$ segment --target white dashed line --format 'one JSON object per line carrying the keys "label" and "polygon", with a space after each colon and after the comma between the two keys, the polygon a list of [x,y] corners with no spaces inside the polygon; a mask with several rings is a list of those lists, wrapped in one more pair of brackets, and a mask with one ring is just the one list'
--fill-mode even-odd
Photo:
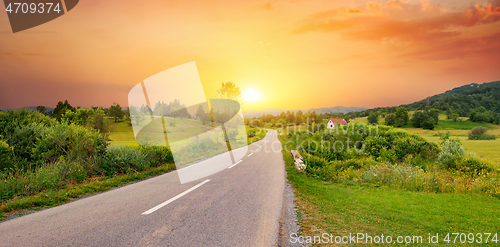
{"label": "white dashed line", "polygon": [[252,155],[254,154],[252,153],[247,156],[248,157]]}
{"label": "white dashed line", "polygon": [[241,162],[243,161],[241,160],[237,162],[236,163],[229,167],[227,168],[229,169],[235,166]]}
{"label": "white dashed line", "polygon": [[185,195],[201,186],[206,183],[210,181],[209,179],[206,180],[200,183],[176,196],[154,207],[149,210],[142,213],[142,215],[148,215],[163,207],[172,202],[180,198]]}

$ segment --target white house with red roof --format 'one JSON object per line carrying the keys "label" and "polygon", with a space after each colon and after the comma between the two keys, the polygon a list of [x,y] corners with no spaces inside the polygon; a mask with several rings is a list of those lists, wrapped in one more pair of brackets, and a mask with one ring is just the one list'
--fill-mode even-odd
{"label": "white house with red roof", "polygon": [[330,119],[329,120],[327,123],[327,128],[330,129],[334,129],[337,124],[340,126],[347,125],[347,121],[346,123],[345,119],[332,119],[334,118]]}

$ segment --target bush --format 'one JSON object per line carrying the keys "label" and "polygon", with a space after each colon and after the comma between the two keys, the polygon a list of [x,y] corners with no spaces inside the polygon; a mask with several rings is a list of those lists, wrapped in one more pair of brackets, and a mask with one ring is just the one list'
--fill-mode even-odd
{"label": "bush", "polygon": [[325,159],[312,155],[306,153],[303,157],[304,159],[304,163],[305,163],[307,167],[306,169],[313,168],[322,168],[326,166],[327,162]]}
{"label": "bush", "polygon": [[380,152],[385,149],[389,148],[389,142],[384,137],[380,136],[378,136],[368,137],[365,143],[365,151],[371,155],[375,158],[377,158],[380,156]]}
{"label": "bush", "polygon": [[58,122],[38,112],[34,112],[24,108],[19,110],[0,112],[0,134],[8,145],[13,148],[14,158],[14,163],[21,167],[24,166],[40,164],[40,161],[32,157],[32,150],[36,142],[41,136],[41,130],[58,124]]}
{"label": "bush", "polygon": [[468,173],[473,173],[477,174],[482,171],[490,171],[492,170],[490,164],[486,161],[483,160],[479,158],[474,155],[468,155],[464,156],[457,160],[456,167],[457,170]]}
{"label": "bush", "polygon": [[467,139],[472,140],[494,140],[497,138],[493,135],[479,135],[477,136],[471,136]]}
{"label": "bush", "polygon": [[469,137],[474,136],[484,135],[487,132],[488,128],[479,126],[475,126],[477,127],[472,128],[470,134],[469,132]]}
{"label": "bush", "polygon": [[252,137],[256,136],[256,132],[255,129],[251,128],[253,129],[248,129],[247,134],[248,137]]}
{"label": "bush", "polygon": [[[115,147],[108,149],[108,153],[107,156],[110,162],[114,167],[117,173],[126,173],[131,170],[137,171],[141,171],[149,167],[151,160],[138,149],[133,147],[125,146]],[[109,173],[113,172],[107,171]]]}
{"label": "bush", "polygon": [[433,122],[429,120],[424,120],[426,121],[423,121],[421,125],[423,129],[433,130],[434,128],[435,127]]}
{"label": "bush", "polygon": [[0,111],[0,134],[4,139],[10,145],[11,136],[15,131],[17,129],[21,129],[26,126],[30,125],[34,123],[43,126],[49,127],[56,124],[57,121],[38,112],[31,111],[25,108],[24,109],[9,111]]}
{"label": "bush", "polygon": [[447,140],[442,143],[441,147],[442,149],[440,153],[437,161],[445,168],[450,169],[456,169],[457,163],[458,160],[462,157],[466,155],[466,153],[462,146],[460,141],[458,140]]}
{"label": "bush", "polygon": [[0,141],[0,172],[5,171],[9,169],[13,168],[14,164],[13,159],[13,148],[8,145],[5,141],[1,140]]}
{"label": "bush", "polygon": [[339,161],[332,163],[337,171],[344,171],[349,169],[353,169],[357,170],[365,167],[372,166],[377,164],[378,163],[371,158],[367,158],[365,159],[351,159],[343,161]]}
{"label": "bush", "polygon": [[46,162],[52,162],[56,160],[61,156],[65,156],[68,161],[82,161],[87,160],[98,153],[100,148],[107,145],[98,132],[94,130],[90,130],[82,126],[72,124],[60,123],[62,124],[57,124],[50,128],[45,128],[41,129],[40,137],[37,140],[32,151],[34,158],[42,160]]}
{"label": "bush", "polygon": [[151,160],[158,165],[166,164],[170,164],[174,163],[174,161],[172,153],[170,149],[170,148],[162,146],[148,146],[140,145],[136,148],[143,154],[150,160]]}

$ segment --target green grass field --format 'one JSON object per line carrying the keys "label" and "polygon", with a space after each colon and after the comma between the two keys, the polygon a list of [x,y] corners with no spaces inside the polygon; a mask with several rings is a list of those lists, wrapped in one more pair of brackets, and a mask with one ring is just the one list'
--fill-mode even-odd
{"label": "green grass field", "polygon": [[[439,234],[439,243],[442,245],[446,233],[500,233],[498,222],[500,218],[500,204],[497,198],[482,195],[460,194],[432,194],[417,192],[409,192],[404,190],[380,187],[371,187],[349,186],[324,182],[314,178],[308,177],[294,168],[291,155],[284,150],[284,156],[288,178],[295,192],[297,208],[299,212],[299,223],[301,227],[301,236],[320,236],[324,233],[340,236],[359,233],[364,233],[372,236],[389,235],[396,241],[397,236],[422,236],[423,243],[403,244],[410,246],[431,246],[428,242],[428,234]],[[453,247],[461,244],[457,242],[446,244]],[[368,245],[387,246],[395,244],[370,244]],[[481,245],[475,243],[467,245]],[[355,243],[349,246],[357,246]]]}
{"label": "green grass field", "polygon": [[[439,143],[440,141],[438,133],[445,133],[449,131],[451,135],[451,138],[458,138],[462,143],[466,151],[472,152],[476,153],[479,157],[483,158],[489,161],[495,166],[500,167],[500,126],[488,123],[476,123],[467,121],[467,118],[461,118],[462,121],[455,121],[448,119],[447,120],[445,115],[440,115],[438,124],[434,130],[426,130],[419,128],[414,128],[410,126],[404,126],[403,128],[411,132],[416,133],[424,137],[429,141]],[[477,126],[481,126],[489,128],[487,134],[498,136],[496,140],[468,140],[468,134],[472,128]],[[351,120],[350,123],[367,123],[367,117],[362,117]],[[379,116],[379,124],[384,124],[384,119]]]}

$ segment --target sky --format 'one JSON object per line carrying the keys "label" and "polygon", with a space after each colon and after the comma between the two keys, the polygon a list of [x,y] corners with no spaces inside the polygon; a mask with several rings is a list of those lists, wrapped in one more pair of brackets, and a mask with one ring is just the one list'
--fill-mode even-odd
{"label": "sky", "polygon": [[500,0],[486,1],[391,0],[387,1],[284,0],[262,1],[235,0],[221,1],[169,1],[151,0],[145,1],[107,0],[103,1],[82,1],[70,12],[48,23],[17,33],[12,33],[6,12],[0,11],[0,108],[13,108],[42,105],[53,107],[60,101],[68,100],[70,104],[77,106],[109,106],[115,102],[127,107],[129,90],[146,78],[173,67],[195,61],[206,97],[213,98],[222,82],[234,82],[247,97],[243,97],[243,110],[259,110],[265,108],[302,109],[337,106],[378,107],[411,103],[462,85],[500,80]]}

